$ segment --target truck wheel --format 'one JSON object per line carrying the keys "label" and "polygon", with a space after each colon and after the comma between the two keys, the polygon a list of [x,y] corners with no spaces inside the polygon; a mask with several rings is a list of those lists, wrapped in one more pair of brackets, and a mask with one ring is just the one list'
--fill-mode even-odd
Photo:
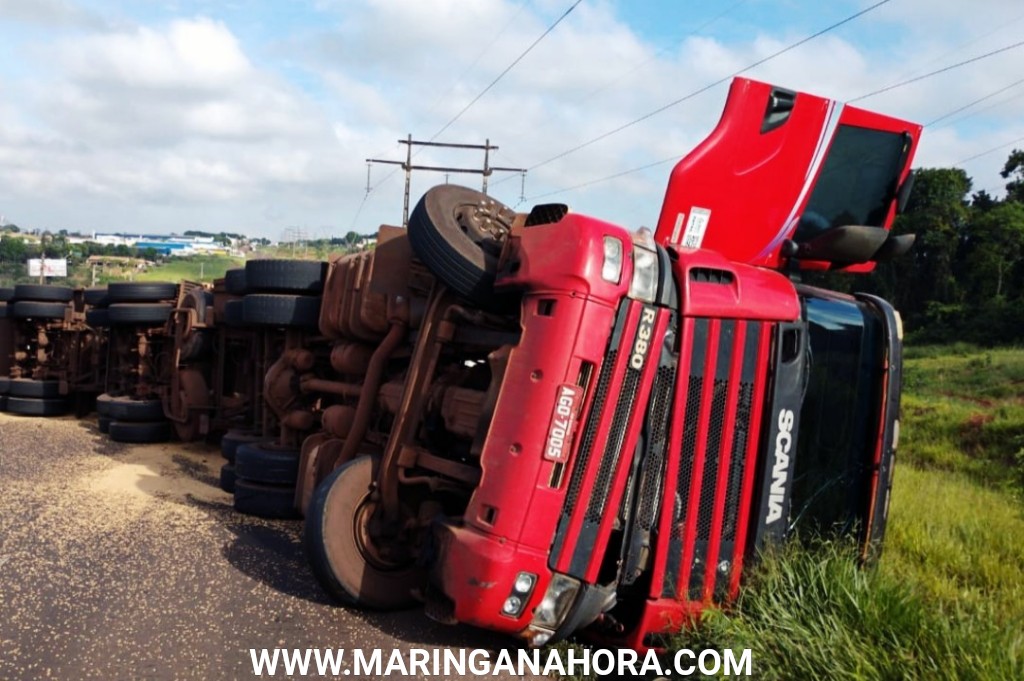
{"label": "truck wheel", "polygon": [[0,287],[0,302],[6,302],[14,299],[14,287]]}
{"label": "truck wheel", "polygon": [[108,318],[111,325],[162,325],[166,323],[174,307],[171,303],[150,303],[146,304],[130,303],[111,304],[108,309]]}
{"label": "truck wheel", "polygon": [[243,297],[243,319],[246,324],[266,326],[316,328],[319,322],[321,298],[314,296],[259,294],[251,294]]}
{"label": "truck wheel", "polygon": [[169,282],[116,282],[108,284],[108,303],[133,303],[156,302],[173,299],[177,294],[177,284]]}
{"label": "truck wheel", "polygon": [[327,262],[283,259],[259,259],[246,262],[245,269],[245,284],[248,292],[282,292],[316,294],[323,290],[323,281],[326,271]]}
{"label": "truck wheel", "polygon": [[243,267],[226,270],[224,284],[226,292],[231,295],[243,295],[247,292],[246,269]]}
{"label": "truck wheel", "polygon": [[64,319],[66,310],[69,308],[65,303],[53,302],[20,301],[13,303],[12,317],[20,319]]}
{"label": "truck wheel", "polygon": [[14,299],[24,301],[44,301],[65,303],[71,301],[73,297],[73,289],[69,287],[63,286],[39,284],[17,284],[14,288]]}
{"label": "truck wheel", "polygon": [[225,492],[233,494],[235,490],[236,480],[234,465],[230,463],[227,463],[222,466],[220,471],[219,486]]}
{"label": "truck wheel", "polygon": [[240,478],[261,483],[294,486],[297,478],[299,459],[299,451],[291,448],[283,448],[272,443],[247,443],[239,446],[236,451],[234,464],[236,475]]}
{"label": "truck wheel", "polygon": [[97,397],[97,410],[99,414],[110,417],[115,420],[122,422],[140,422],[159,421],[165,418],[162,401],[158,399],[135,400],[129,397],[114,397],[104,394]]}
{"label": "truck wheel", "polygon": [[70,409],[70,402],[65,398],[33,398],[8,396],[7,400],[6,409],[9,413],[31,416],[49,416],[66,414]]}
{"label": "truck wheel", "polygon": [[109,417],[105,416],[98,416],[97,422],[98,432],[105,434],[109,433],[110,424],[113,420]]}
{"label": "truck wheel", "polygon": [[427,191],[414,208],[409,220],[408,237],[414,253],[433,273],[455,292],[478,304],[485,304],[490,300],[502,245],[510,230],[516,214],[511,209],[478,191],[455,185],[440,185]]}
{"label": "truck wheel", "polygon": [[171,438],[171,426],[169,421],[136,422],[128,422],[112,420],[109,425],[108,434],[111,440],[118,442],[131,443],[148,443],[165,442]]}
{"label": "truck wheel", "polygon": [[414,602],[411,591],[422,583],[420,570],[412,563],[395,564],[384,558],[374,546],[367,532],[375,505],[370,496],[371,486],[375,483],[378,457],[361,456],[336,469],[318,486],[307,511],[304,532],[304,546],[314,574],[321,585],[330,595],[346,603],[372,609],[393,610],[411,606]]}
{"label": "truck wheel", "polygon": [[221,450],[223,457],[232,463],[235,461],[236,454],[239,447],[244,444],[258,443],[268,440],[263,435],[245,430],[233,429],[224,434],[221,440]]}
{"label": "truck wheel", "polygon": [[104,307],[109,303],[107,287],[93,287],[84,289],[83,294],[83,299],[86,304],[95,307]]}
{"label": "truck wheel", "polygon": [[7,392],[12,396],[18,397],[37,398],[53,398],[60,397],[60,382],[56,380],[12,379],[10,379]]}
{"label": "truck wheel", "polygon": [[279,519],[294,519],[298,517],[294,502],[294,488],[289,486],[271,485],[259,483],[236,477],[234,489],[234,508],[238,511],[245,514],[264,518]]}
{"label": "truck wheel", "polygon": [[7,394],[9,390],[10,382],[9,377],[4,376],[0,378],[0,394]]}
{"label": "truck wheel", "polygon": [[93,309],[86,311],[85,316],[86,324],[94,329],[105,328],[110,325],[109,312],[106,308],[101,309]]}

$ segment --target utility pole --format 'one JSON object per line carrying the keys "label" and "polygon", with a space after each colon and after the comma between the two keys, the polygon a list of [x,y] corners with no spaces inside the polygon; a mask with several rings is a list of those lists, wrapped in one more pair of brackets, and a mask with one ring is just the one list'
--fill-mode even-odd
{"label": "utility pole", "polygon": [[[446,179],[448,173],[482,174],[482,190],[486,195],[488,187],[488,179],[493,172],[515,172],[525,175],[527,169],[491,166],[489,156],[491,150],[499,150],[498,146],[491,145],[488,138],[483,145],[473,144],[442,143],[438,142],[414,140],[410,133],[405,140],[398,140],[398,143],[407,145],[406,161],[397,161],[385,159],[366,159],[368,166],[368,186],[369,184],[369,165],[373,163],[381,163],[401,166],[405,173],[405,181],[402,225],[407,228],[408,224],[411,177],[411,170],[425,170],[446,173]],[[416,165],[412,164],[412,146],[435,147],[484,151],[483,168],[470,168]]]}

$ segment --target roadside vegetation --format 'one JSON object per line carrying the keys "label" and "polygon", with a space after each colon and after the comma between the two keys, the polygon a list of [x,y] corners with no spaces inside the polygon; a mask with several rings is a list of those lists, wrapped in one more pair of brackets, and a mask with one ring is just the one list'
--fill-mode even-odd
{"label": "roadside vegetation", "polygon": [[1024,349],[983,349],[959,345],[908,349],[900,446],[885,548],[877,567],[859,570],[852,559],[853,547],[831,544],[806,547],[792,545],[779,555],[769,556],[753,571],[737,605],[729,612],[708,612],[695,630],[678,638],[679,647],[752,648],[755,674],[762,679],[822,678],[837,679],[1024,679],[1024,453]]}

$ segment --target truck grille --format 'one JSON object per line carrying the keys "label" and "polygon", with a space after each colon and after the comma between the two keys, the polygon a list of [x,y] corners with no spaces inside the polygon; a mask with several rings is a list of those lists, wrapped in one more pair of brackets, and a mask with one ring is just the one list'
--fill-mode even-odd
{"label": "truck grille", "polygon": [[686,399],[677,450],[678,464],[664,576],[661,586],[661,597],[703,600],[713,592],[723,597],[728,589],[735,556],[739,522],[749,505],[749,492],[744,496],[744,481],[748,479],[756,452],[749,445],[757,437],[754,404],[754,388],[765,325],[760,323],[729,320],[690,319],[685,321],[692,334],[692,349],[688,358],[681,357],[680,382],[685,381]]}

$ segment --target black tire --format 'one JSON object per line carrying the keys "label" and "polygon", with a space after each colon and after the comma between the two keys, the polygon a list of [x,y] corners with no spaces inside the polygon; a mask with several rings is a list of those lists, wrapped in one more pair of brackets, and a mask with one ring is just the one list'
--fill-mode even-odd
{"label": "black tire", "polygon": [[15,397],[38,398],[56,398],[61,397],[60,388],[60,382],[56,380],[12,379],[9,382],[7,393]]}
{"label": "black tire", "polygon": [[375,483],[379,462],[377,457],[361,456],[341,466],[324,479],[314,493],[306,514],[304,533],[305,550],[313,572],[322,587],[331,595],[345,603],[373,609],[392,610],[408,607],[414,604],[413,589],[422,585],[422,572],[412,561],[389,569],[381,566],[381,559],[369,560],[366,555],[368,548],[359,529],[369,525],[370,509],[369,503],[371,486]]}
{"label": "black tire", "polygon": [[169,282],[115,282],[108,285],[108,297],[109,303],[133,303],[156,302],[174,299],[177,294],[177,284]]}
{"label": "black tire", "polygon": [[129,397],[112,397],[104,393],[97,398],[97,412],[118,421],[125,422],[151,422],[165,419],[162,401],[158,399],[133,399]]}
{"label": "black tire", "polygon": [[239,447],[245,444],[253,444],[263,442],[267,440],[264,436],[244,430],[230,430],[222,436],[221,443],[221,450],[223,457],[232,463],[235,461],[236,454]]}
{"label": "black tire", "polygon": [[86,304],[93,307],[104,307],[109,304],[108,291],[107,287],[94,287],[84,289],[83,294],[83,299]]}
{"label": "black tire", "polygon": [[244,316],[243,307],[244,299],[226,301],[224,305],[224,323],[226,326],[237,327],[244,325]]}
{"label": "black tire", "polygon": [[275,519],[291,519],[298,518],[298,513],[295,507],[294,498],[294,487],[262,484],[236,477],[234,491],[234,508],[242,513],[259,517]]}
{"label": "black tire", "polygon": [[108,311],[108,317],[111,325],[142,325],[155,326],[165,324],[175,306],[170,303],[150,303],[146,304],[128,303],[110,304]]}
{"label": "black tire", "polygon": [[71,407],[70,401],[65,398],[35,398],[7,396],[6,401],[6,410],[10,413],[31,416],[43,416],[62,415],[68,413]]}
{"label": "black tire", "polygon": [[501,247],[515,217],[514,211],[478,191],[455,185],[440,185],[427,191],[414,208],[409,220],[408,237],[414,253],[437,277],[458,294],[478,304],[486,305],[493,296],[493,289]]}
{"label": "black tire", "polygon": [[7,412],[7,404],[8,396],[0,394],[0,412]]}
{"label": "black tire", "polygon": [[0,319],[4,319],[8,318],[11,314],[11,307],[14,306],[7,303],[0,303]]}
{"label": "black tire", "polygon": [[248,292],[267,292],[315,294],[323,291],[323,281],[327,267],[327,262],[280,259],[261,259],[248,261],[245,266],[245,282]]}
{"label": "black tire", "polygon": [[8,394],[9,389],[10,381],[9,377],[3,376],[5,377],[0,377],[0,395]]}
{"label": "black tire", "polygon": [[106,393],[98,395],[95,401],[95,409],[98,416],[109,416],[110,403],[114,398]]}
{"label": "black tire", "polygon": [[110,424],[114,420],[109,417],[105,416],[98,416],[97,423],[99,432],[105,434],[109,433]]}
{"label": "black tire", "polygon": [[272,294],[251,294],[243,297],[243,320],[245,324],[265,326],[304,328],[318,328],[321,300],[319,296],[280,295]]}
{"label": "black tire", "polygon": [[6,302],[14,299],[15,291],[14,287],[0,287],[0,302]]}
{"label": "black tire", "polygon": [[68,306],[66,303],[54,302],[18,301],[13,304],[12,317],[20,319],[35,319],[60,320],[64,319]]}
{"label": "black tire", "polygon": [[244,295],[247,290],[246,271],[245,267],[226,270],[224,280],[225,289],[228,294],[235,295]]}
{"label": "black tire", "polygon": [[109,314],[109,309],[93,309],[87,311],[85,314],[85,320],[87,325],[93,328],[105,328],[110,325]]}
{"label": "black tire", "polygon": [[237,448],[234,462],[236,474],[239,478],[269,484],[294,486],[298,475],[299,450],[280,447],[271,443],[246,443]]}
{"label": "black tire", "polygon": [[236,482],[236,475],[234,466],[230,463],[226,463],[221,467],[219,485],[222,490],[229,493],[234,493]]}
{"label": "black tire", "polygon": [[132,443],[152,443],[169,441],[172,430],[170,421],[131,422],[111,420],[108,433],[110,439],[117,442]]}
{"label": "black tire", "polygon": [[14,287],[14,299],[22,301],[68,302],[72,300],[74,293],[73,289],[69,287],[63,286],[39,284],[19,284]]}

